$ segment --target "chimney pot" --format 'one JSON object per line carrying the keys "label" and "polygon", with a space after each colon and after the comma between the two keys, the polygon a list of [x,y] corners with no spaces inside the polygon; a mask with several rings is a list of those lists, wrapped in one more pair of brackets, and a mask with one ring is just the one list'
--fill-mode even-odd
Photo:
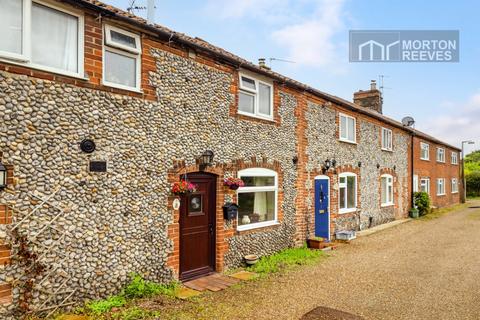
{"label": "chimney pot", "polygon": [[377,90],[376,85],[376,80],[371,80],[370,89],[371,90]]}

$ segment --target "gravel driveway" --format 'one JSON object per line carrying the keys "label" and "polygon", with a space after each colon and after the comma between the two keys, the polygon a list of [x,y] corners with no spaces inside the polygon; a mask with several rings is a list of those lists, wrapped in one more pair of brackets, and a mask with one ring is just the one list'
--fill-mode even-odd
{"label": "gravel driveway", "polygon": [[[370,319],[480,319],[480,208],[466,208],[430,221],[412,221],[372,235],[360,238],[332,253],[330,257],[317,264],[266,280],[252,282],[236,289],[231,289],[202,297],[199,303],[192,304],[190,312],[195,312],[194,319],[297,319],[315,307],[322,306],[338,309]],[[175,319],[189,319],[184,310],[176,314]],[[469,206],[480,206],[480,201],[470,202]]]}

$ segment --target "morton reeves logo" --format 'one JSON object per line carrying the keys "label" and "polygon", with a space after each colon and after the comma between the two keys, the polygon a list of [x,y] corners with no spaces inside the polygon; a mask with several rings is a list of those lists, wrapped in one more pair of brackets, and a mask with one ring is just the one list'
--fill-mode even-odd
{"label": "morton reeves logo", "polygon": [[350,62],[459,62],[459,30],[382,30],[351,30],[349,33],[349,58]]}

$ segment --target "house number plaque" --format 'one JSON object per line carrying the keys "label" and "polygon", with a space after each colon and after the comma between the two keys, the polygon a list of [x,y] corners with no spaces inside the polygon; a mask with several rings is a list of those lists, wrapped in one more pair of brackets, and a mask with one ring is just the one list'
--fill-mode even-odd
{"label": "house number plaque", "polygon": [[179,210],[180,206],[180,201],[177,197],[175,200],[174,198],[172,205],[174,210]]}

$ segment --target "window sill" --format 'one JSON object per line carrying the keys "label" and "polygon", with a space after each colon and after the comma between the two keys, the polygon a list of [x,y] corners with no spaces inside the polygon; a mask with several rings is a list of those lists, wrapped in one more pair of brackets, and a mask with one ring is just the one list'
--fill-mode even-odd
{"label": "window sill", "polygon": [[357,212],[357,208],[353,208],[355,209],[341,209],[339,210],[339,214],[344,214]]}
{"label": "window sill", "polygon": [[260,116],[253,114],[238,111],[237,114],[244,116],[267,121],[274,123],[275,123],[275,119],[274,121],[273,117],[266,117]]}
{"label": "window sill", "polygon": [[252,230],[267,227],[279,225],[281,224],[277,221],[269,221],[267,222],[263,222],[255,223],[243,226],[237,226],[237,231],[241,232],[244,231]]}
{"label": "window sill", "polygon": [[127,86],[119,85],[105,81],[102,80],[102,85],[104,86],[113,88],[128,91],[142,94],[143,92],[141,89],[129,87]]}
{"label": "window sill", "polygon": [[438,163],[444,164],[447,162],[443,161],[437,161],[439,160],[435,161]]}
{"label": "window sill", "polygon": [[431,161],[429,159],[421,158],[420,159],[420,160],[425,161]]}
{"label": "window sill", "polygon": [[384,203],[386,204],[381,204],[381,208],[385,208],[392,207],[396,204],[392,203]]}
{"label": "window sill", "polygon": [[455,192],[450,192],[453,194],[458,194],[460,192],[457,191]]}
{"label": "window sill", "polygon": [[446,196],[445,192],[444,194],[438,194],[435,196]]}
{"label": "window sill", "polygon": [[351,144],[353,145],[357,145],[357,143],[358,142],[354,141],[343,139],[340,138],[338,141],[345,143]]}
{"label": "window sill", "polygon": [[390,152],[393,153],[393,149],[391,149],[381,148],[382,151]]}
{"label": "window sill", "polygon": [[59,70],[48,67],[45,67],[27,62],[26,62],[19,60],[13,60],[2,56],[1,58],[0,56],[0,62],[1,62],[13,65],[13,66],[17,66],[42,72],[49,73],[53,75],[64,76],[77,79],[80,80],[87,81],[90,79],[87,77],[83,76],[79,73],[63,72]]}

